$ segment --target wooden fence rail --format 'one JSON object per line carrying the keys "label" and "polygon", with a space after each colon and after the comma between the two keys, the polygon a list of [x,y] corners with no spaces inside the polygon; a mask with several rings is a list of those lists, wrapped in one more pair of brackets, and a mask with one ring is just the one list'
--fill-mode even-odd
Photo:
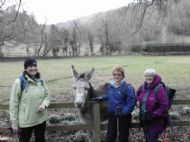
{"label": "wooden fence rail", "polygon": [[[52,126],[52,125],[47,127],[47,131],[68,131],[73,130],[88,129],[93,130],[93,136],[94,142],[99,142],[101,141],[100,130],[100,116],[99,103],[95,103],[94,101],[93,106],[93,121],[89,124],[81,124],[75,125],[57,126]],[[55,109],[70,108],[74,108],[74,104],[72,103],[53,103],[47,108],[50,109]],[[190,100],[174,100],[173,103],[173,105],[190,105]],[[190,121],[177,121],[172,123],[174,124],[172,125],[177,126],[190,126]],[[8,104],[0,104],[0,110],[8,110],[9,108]],[[138,128],[139,124],[137,121],[136,123],[132,123],[132,128]],[[6,129],[4,128],[0,128],[0,131],[2,132]]]}
{"label": "wooden fence rail", "polygon": [[[73,103],[51,103],[48,108],[48,109],[52,109],[67,108],[74,108],[75,107]],[[190,105],[190,100],[173,100],[172,105]],[[7,104],[0,104],[0,110],[8,110],[9,109],[9,105]]]}

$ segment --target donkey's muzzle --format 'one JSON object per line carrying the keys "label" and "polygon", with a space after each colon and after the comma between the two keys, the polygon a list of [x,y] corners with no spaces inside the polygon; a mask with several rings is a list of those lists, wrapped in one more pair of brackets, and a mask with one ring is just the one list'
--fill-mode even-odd
{"label": "donkey's muzzle", "polygon": [[76,102],[76,107],[81,108],[83,105],[84,104],[80,102]]}

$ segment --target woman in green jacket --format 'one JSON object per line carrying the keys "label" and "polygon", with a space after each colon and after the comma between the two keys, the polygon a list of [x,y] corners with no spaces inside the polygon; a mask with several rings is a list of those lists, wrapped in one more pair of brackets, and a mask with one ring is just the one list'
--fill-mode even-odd
{"label": "woman in green jacket", "polygon": [[24,70],[23,75],[16,79],[12,87],[10,97],[10,119],[12,124],[12,128],[15,133],[19,133],[19,142],[29,142],[33,131],[34,131],[35,138],[35,142],[45,142],[45,132],[47,116],[47,112],[46,108],[48,107],[50,101],[50,97],[48,93],[48,90],[45,83],[44,82],[40,77],[40,73],[38,71],[37,64],[36,60],[32,58],[29,58],[25,60],[24,65]]}

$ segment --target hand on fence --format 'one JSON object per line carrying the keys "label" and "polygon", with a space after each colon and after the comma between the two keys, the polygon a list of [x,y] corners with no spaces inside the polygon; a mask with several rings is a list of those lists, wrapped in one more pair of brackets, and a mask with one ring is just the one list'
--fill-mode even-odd
{"label": "hand on fence", "polygon": [[93,101],[99,102],[103,101],[102,98],[103,97],[95,97],[90,100]]}

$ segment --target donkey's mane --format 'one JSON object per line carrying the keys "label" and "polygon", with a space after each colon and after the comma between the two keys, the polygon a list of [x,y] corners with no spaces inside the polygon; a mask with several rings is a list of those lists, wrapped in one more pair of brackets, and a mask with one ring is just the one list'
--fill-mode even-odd
{"label": "donkey's mane", "polygon": [[89,85],[90,87],[88,91],[89,95],[88,93],[89,96],[89,99],[91,99],[95,97],[95,92],[93,87],[89,81]]}

